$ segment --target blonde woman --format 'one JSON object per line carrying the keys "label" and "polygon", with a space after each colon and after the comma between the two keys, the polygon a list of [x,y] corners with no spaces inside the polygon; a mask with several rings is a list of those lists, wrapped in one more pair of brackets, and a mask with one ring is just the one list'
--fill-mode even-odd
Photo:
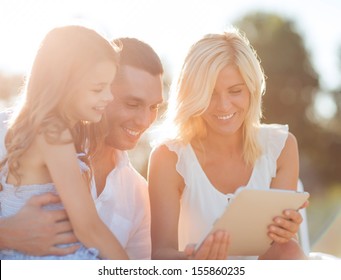
{"label": "blonde woman", "polygon": [[39,257],[11,250],[0,250],[0,259],[127,259],[126,254],[115,237],[99,218],[89,190],[91,171],[87,166],[97,144],[103,142],[104,135],[100,127],[90,124],[100,122],[106,106],[113,100],[110,88],[117,69],[119,48],[108,41],[94,30],[80,26],[63,26],[51,30],[44,38],[36,55],[30,74],[27,79],[22,105],[13,115],[9,123],[5,141],[7,155],[1,163],[1,188],[0,197],[2,216],[15,215],[31,196],[53,191],[60,196],[62,204],[52,205],[50,209],[65,208],[76,236],[80,242],[77,251],[64,257],[51,255]]}
{"label": "blonde woman", "polygon": [[[226,259],[228,255],[229,237],[228,232],[219,231],[211,234],[197,252],[191,244],[199,242],[203,234],[209,230],[212,224],[222,213],[226,207],[230,198],[238,187],[270,189],[268,188],[296,189],[298,181],[298,150],[295,138],[288,130],[288,126],[275,124],[267,125],[260,122],[262,116],[261,105],[262,96],[265,91],[265,81],[263,72],[255,52],[246,38],[235,29],[221,34],[208,34],[191,47],[184,62],[176,83],[173,87],[166,123],[172,127],[167,127],[167,131],[172,133],[164,143],[153,150],[151,154],[148,179],[150,192],[152,223],[152,257],[158,259]],[[269,235],[274,241],[272,247],[262,256],[251,256],[246,258],[279,258],[288,259],[306,258],[294,237],[297,232],[302,219],[299,213],[293,210],[287,210],[284,215],[275,219],[273,225],[269,225]]]}

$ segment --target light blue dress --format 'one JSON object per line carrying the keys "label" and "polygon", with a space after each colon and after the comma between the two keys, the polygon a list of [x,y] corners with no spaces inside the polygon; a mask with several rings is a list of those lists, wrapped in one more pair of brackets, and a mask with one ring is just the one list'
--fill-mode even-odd
{"label": "light blue dress", "polygon": [[[0,195],[1,217],[7,217],[16,214],[26,203],[31,197],[45,193],[51,192],[56,194],[57,192],[53,183],[29,185],[18,186],[14,186],[6,182],[7,174],[7,168],[4,168],[0,173],[2,188]],[[95,260],[99,259],[98,255],[99,253],[97,249],[93,248],[87,248],[79,243],[81,246],[77,251],[71,254],[62,256],[49,255],[47,256],[35,256],[29,255],[13,250],[0,250],[0,259],[3,260]],[[51,204],[43,207],[47,210],[54,210],[63,209],[62,204]],[[88,167],[84,163],[79,160],[82,171],[83,170]],[[76,244],[75,243],[71,244],[59,245],[61,247],[65,247]]]}

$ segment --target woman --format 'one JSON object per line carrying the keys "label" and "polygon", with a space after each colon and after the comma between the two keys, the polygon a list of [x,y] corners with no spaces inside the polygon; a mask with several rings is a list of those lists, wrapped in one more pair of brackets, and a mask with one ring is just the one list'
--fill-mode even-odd
{"label": "woman", "polygon": [[[273,188],[296,190],[298,179],[298,150],[295,138],[288,130],[287,125],[269,125],[261,124],[261,98],[265,91],[265,82],[264,75],[256,54],[246,38],[236,30],[219,34],[210,34],[205,36],[191,47],[180,72],[171,100],[166,121],[172,128],[167,127],[167,131],[172,133],[165,142],[154,150],[150,156],[149,179],[152,220],[152,236],[153,258],[190,259],[224,259],[228,256],[229,232],[218,232],[211,234],[197,252],[190,244],[198,242],[222,213],[226,207],[229,199],[239,187],[268,189]],[[274,242],[269,251],[259,258],[305,258],[295,238],[302,218],[295,210],[287,210],[283,216],[275,219],[273,225],[269,225],[269,236]]]}

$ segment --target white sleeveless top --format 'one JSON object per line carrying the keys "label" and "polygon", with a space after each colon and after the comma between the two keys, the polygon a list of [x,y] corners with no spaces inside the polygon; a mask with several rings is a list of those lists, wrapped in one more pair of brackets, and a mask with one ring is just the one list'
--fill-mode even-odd
{"label": "white sleeveless top", "polygon": [[[234,194],[224,194],[217,190],[211,183],[202,169],[194,151],[190,144],[184,145],[173,141],[165,144],[169,150],[175,152],[178,157],[176,168],[177,172],[184,178],[185,186],[180,202],[181,208],[180,212],[178,233],[179,239],[179,250],[183,250],[187,244],[200,242],[205,235],[209,232],[213,223],[223,212],[228,204],[229,199]],[[288,134],[288,126],[275,124],[262,124],[259,131],[259,139],[263,153],[256,162],[246,188],[257,189],[269,189],[272,178],[276,176],[276,166],[277,160],[285,144]],[[228,170],[226,174],[228,177]]]}

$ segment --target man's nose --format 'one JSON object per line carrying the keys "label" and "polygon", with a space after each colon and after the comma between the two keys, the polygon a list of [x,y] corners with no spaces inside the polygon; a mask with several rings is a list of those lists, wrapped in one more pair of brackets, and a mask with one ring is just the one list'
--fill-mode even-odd
{"label": "man's nose", "polygon": [[152,114],[153,113],[149,111],[151,110],[146,109],[142,109],[144,110],[141,110],[139,114],[138,114],[136,118],[136,123],[140,126],[138,127],[144,128],[148,128],[151,124],[153,120]]}

